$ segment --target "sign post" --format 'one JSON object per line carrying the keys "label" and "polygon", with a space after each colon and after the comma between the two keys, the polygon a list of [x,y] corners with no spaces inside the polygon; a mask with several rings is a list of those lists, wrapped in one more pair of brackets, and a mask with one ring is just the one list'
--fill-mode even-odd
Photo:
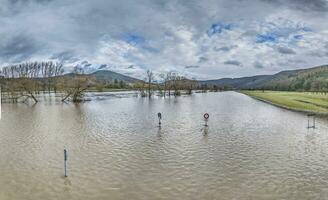
{"label": "sign post", "polygon": [[160,127],[161,125],[162,113],[161,115],[160,111],[157,115],[158,115],[159,125]]}
{"label": "sign post", "polygon": [[208,123],[209,116],[208,112],[207,114],[206,112],[203,116],[205,121],[205,126],[208,126],[207,121]]}

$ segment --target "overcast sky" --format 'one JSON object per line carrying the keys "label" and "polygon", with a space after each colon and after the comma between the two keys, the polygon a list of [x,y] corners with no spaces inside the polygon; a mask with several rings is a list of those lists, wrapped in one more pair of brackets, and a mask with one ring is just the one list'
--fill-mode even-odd
{"label": "overcast sky", "polygon": [[226,77],[236,77],[263,74],[270,74],[289,69],[307,68],[328,63],[328,0],[165,0],[0,0],[0,62],[1,66],[19,62],[53,60],[65,63],[67,71],[77,64],[83,66],[89,71],[100,69],[108,69],[138,78],[143,78],[145,70],[150,69],[157,73],[164,73],[170,71],[176,71],[191,78],[206,79],[212,79]]}

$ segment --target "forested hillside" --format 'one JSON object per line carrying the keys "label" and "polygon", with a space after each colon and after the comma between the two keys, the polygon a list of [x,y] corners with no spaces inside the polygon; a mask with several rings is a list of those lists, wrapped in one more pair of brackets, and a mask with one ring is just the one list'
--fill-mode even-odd
{"label": "forested hillside", "polygon": [[275,90],[298,91],[328,91],[328,65],[321,66],[307,69],[283,71],[273,75],[267,75],[247,77],[235,78],[224,78],[222,79],[203,81],[198,82],[202,85],[223,87],[233,89],[264,89]]}
{"label": "forested hillside", "polygon": [[308,69],[292,71],[285,71],[277,74],[270,80],[261,86],[258,86],[265,89],[282,90],[290,90],[294,91],[294,90],[317,91],[328,91],[328,65]]}

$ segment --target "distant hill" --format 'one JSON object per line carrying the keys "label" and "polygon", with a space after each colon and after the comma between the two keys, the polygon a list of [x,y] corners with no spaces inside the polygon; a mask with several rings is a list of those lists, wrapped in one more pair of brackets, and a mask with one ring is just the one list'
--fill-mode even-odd
{"label": "distant hill", "polygon": [[130,77],[122,74],[107,70],[100,70],[90,74],[90,76],[94,77],[96,80],[103,81],[114,81],[115,79],[119,81],[123,81],[129,83],[133,83],[138,82],[141,80],[134,78]]}
{"label": "distant hill", "polygon": [[[114,82],[116,78],[117,81],[123,81],[127,83],[135,83],[141,81],[141,80],[131,77],[118,73],[108,70],[101,70],[94,72],[90,74],[86,74],[85,76],[88,76],[95,79],[97,81]],[[68,74],[63,75],[67,77],[75,75],[72,73],[68,73]]]}
{"label": "distant hill", "polygon": [[[328,90],[328,65],[323,65],[325,66],[320,66],[306,69],[294,70],[283,71],[272,75],[260,75],[247,77],[235,78],[225,78],[213,80],[198,81],[199,85],[215,86],[228,88],[233,89],[260,89],[283,90],[304,90],[308,91],[310,90],[317,91]],[[97,81],[101,81],[112,82],[116,80],[119,81],[123,81],[127,83],[135,83],[141,81],[141,80],[108,70],[101,70],[85,75],[92,77]],[[70,73],[63,76],[71,76],[74,74]]]}
{"label": "distant hill", "polygon": [[206,84],[210,86],[214,86],[215,85],[221,87],[226,87],[234,89],[238,89],[255,88],[261,85],[262,85],[272,78],[272,75],[261,75],[257,76],[246,77],[236,78],[225,78],[214,80],[199,81],[199,84]]}
{"label": "distant hill", "polygon": [[221,87],[227,87],[233,89],[261,89],[284,90],[328,90],[328,65],[327,65],[306,69],[283,71],[273,75],[263,75],[247,77],[235,78],[225,78],[214,80],[199,81],[199,85],[205,84],[211,86],[215,85]]}

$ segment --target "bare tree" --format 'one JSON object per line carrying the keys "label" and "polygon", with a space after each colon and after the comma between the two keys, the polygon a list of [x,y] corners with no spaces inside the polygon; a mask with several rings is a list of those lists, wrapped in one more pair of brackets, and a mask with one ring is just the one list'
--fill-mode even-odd
{"label": "bare tree", "polygon": [[37,81],[36,80],[39,76],[39,72],[40,72],[38,63],[36,62],[25,62],[27,63],[22,63],[20,64],[7,66],[2,68],[2,73],[7,83],[6,85],[6,89],[12,96],[15,100],[13,101],[18,101],[18,99],[22,97],[26,97],[24,101],[31,99],[36,103],[38,101],[35,95],[39,89],[39,85]]}
{"label": "bare tree", "polygon": [[181,85],[181,80],[185,79],[177,73],[176,72],[172,72],[170,78],[170,84],[171,86],[174,91],[174,96],[178,96],[182,93],[180,93]]}
{"label": "bare tree", "polygon": [[147,95],[145,91],[145,82],[143,81],[138,81],[138,82],[134,84],[134,88],[138,90],[140,93],[141,97],[146,97]]}
{"label": "bare tree", "polygon": [[91,86],[93,82],[89,76],[85,75],[83,69],[78,67],[73,68],[74,75],[73,73],[73,77],[61,77],[59,82],[58,83],[58,88],[62,91],[63,91],[65,95],[62,99],[62,101],[65,101],[70,98],[73,102],[78,102],[83,101],[83,98],[86,91]]}
{"label": "bare tree", "polygon": [[192,94],[192,90],[197,86],[197,81],[195,79],[189,80],[191,79],[186,79],[186,77],[183,81],[184,87],[187,91],[187,94],[190,95]]}
{"label": "bare tree", "polygon": [[151,98],[151,87],[154,76],[152,71],[151,70],[147,70],[147,75],[148,89],[148,97]]}
{"label": "bare tree", "polygon": [[169,97],[171,94],[171,86],[170,81],[172,76],[172,72],[168,72],[165,74],[160,74],[160,77],[163,81],[163,93],[165,98],[166,96],[167,90],[168,92]]}
{"label": "bare tree", "polygon": [[41,74],[44,79],[44,83],[43,85],[45,90],[47,84],[47,89],[49,94],[51,90],[51,86],[53,86],[54,92],[56,92],[56,78],[53,78],[62,75],[64,72],[63,68],[63,64],[61,63],[56,62],[56,63],[50,61],[48,62],[43,62],[39,63],[39,68],[41,72]]}
{"label": "bare tree", "polygon": [[58,86],[57,87],[65,94],[63,98],[62,97],[62,101],[66,101],[66,100],[70,99],[74,102],[78,102],[83,101],[83,98],[85,93],[88,88],[90,88],[92,82],[91,81],[89,77],[84,75],[76,75],[73,77],[61,77],[58,82]]}
{"label": "bare tree", "polygon": [[53,88],[55,93],[57,93],[57,80],[60,75],[64,74],[63,64],[61,63],[55,63],[54,68],[54,78],[52,78],[53,82]]}

